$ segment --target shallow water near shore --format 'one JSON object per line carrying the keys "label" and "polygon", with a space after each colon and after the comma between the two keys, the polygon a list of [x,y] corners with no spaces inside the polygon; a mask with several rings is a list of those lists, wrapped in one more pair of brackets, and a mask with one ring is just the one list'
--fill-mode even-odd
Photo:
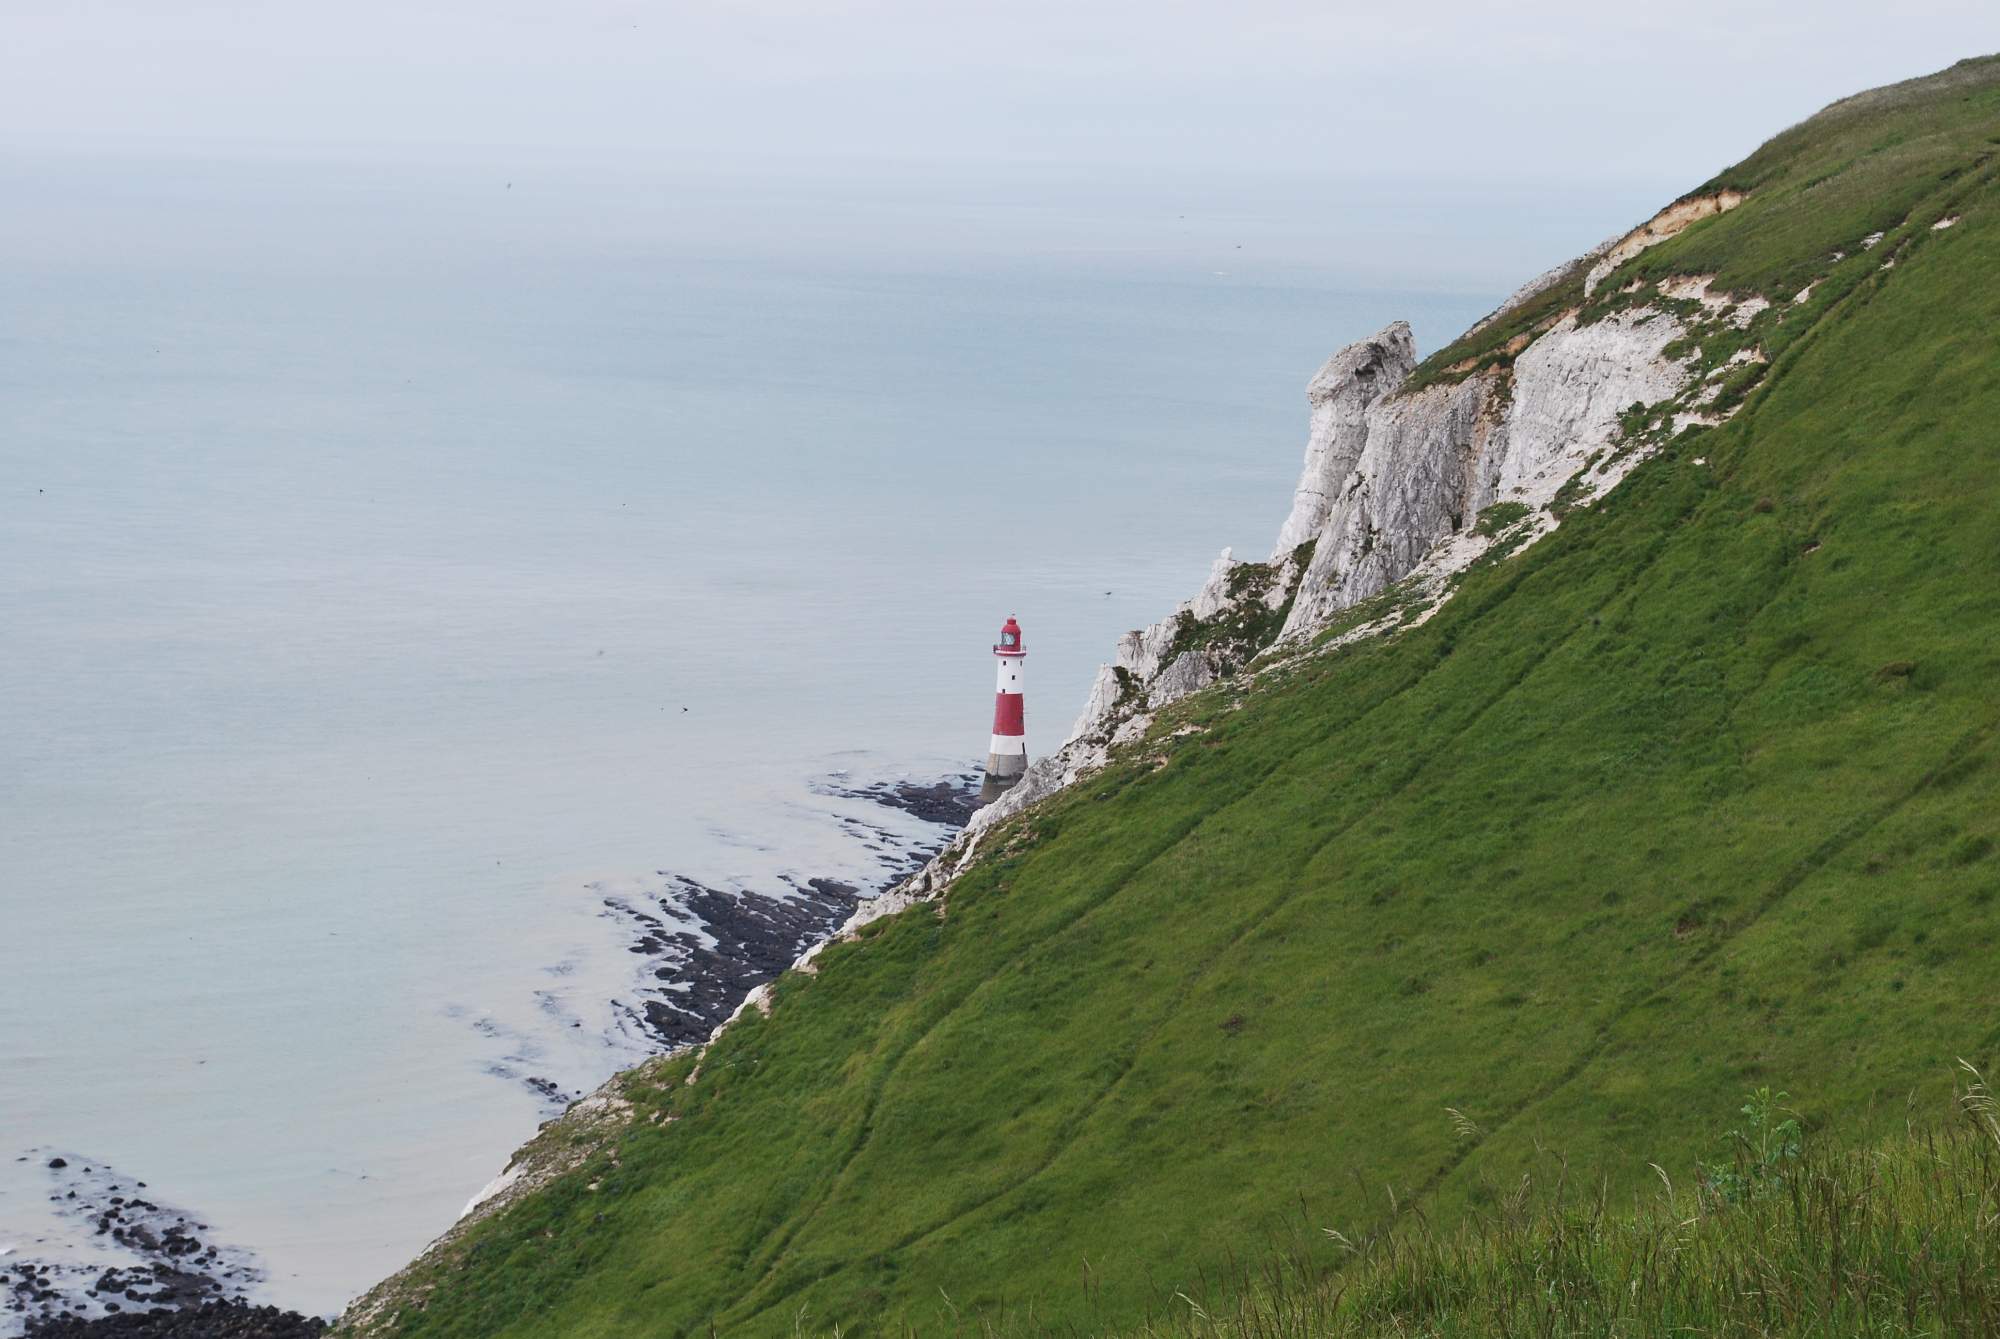
{"label": "shallow water near shore", "polygon": [[[322,1314],[412,1257],[559,1104],[660,1043],[643,1022],[653,963],[617,903],[680,885],[791,898],[813,878],[873,890],[944,830],[854,792],[876,782],[950,777],[979,761],[987,738],[993,630],[1010,614],[1026,628],[1030,748],[1059,744],[1119,630],[1152,621],[1197,587],[1220,546],[1261,553],[1282,518],[1304,434],[1304,380],[1336,345],[1408,316],[1428,348],[1473,320],[1500,295],[1357,291],[1288,263],[1239,259],[1221,223],[1126,255],[1099,243],[1149,200],[1013,218],[974,199],[863,208],[832,183],[771,192],[720,183],[457,169],[449,173],[215,163],[180,169],[0,154],[11,262],[0,278],[0,639],[0,1251],[100,1268],[106,1240],[62,1201],[85,1164],[195,1215],[259,1298]],[[904,237],[950,235],[962,210],[1012,246],[913,252],[870,230],[879,210]],[[1258,236],[1254,211],[1238,202],[1230,227]]]}

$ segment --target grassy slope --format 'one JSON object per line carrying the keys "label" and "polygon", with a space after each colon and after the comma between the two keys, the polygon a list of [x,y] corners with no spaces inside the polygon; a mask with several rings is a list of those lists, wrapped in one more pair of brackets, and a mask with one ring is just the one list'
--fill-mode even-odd
{"label": "grassy slope", "polygon": [[[1628,261],[1599,285],[1599,296],[1614,293],[1631,280],[1712,272],[1715,290],[1787,302],[1828,267],[1829,256],[1844,251],[1850,261],[1817,290],[1817,303],[1827,307],[1874,265],[1860,243],[1873,232],[1894,230],[1953,181],[1984,166],[2000,147],[2000,56],[1964,61],[1943,73],[1855,95],[1773,138],[1748,158],[1689,193],[1689,198],[1731,189],[1749,193],[1740,206]],[[1408,384],[1409,389],[1512,361],[1506,347],[1518,336],[1541,331],[1582,302],[1586,265],[1578,265],[1558,283],[1424,360]],[[1772,330],[1773,343],[1782,344],[1786,333]]]}
{"label": "grassy slope", "polygon": [[[1740,416],[1682,441],[1538,547],[1480,571],[1426,627],[1186,704],[1206,731],[1171,742],[1169,765],[1121,764],[1042,809],[952,891],[947,916],[919,907],[780,982],[774,1014],[732,1028],[686,1085],[687,1059],[656,1069],[634,1095],[677,1120],[636,1123],[616,1152],[487,1224],[419,1277],[437,1287],[406,1333],[608,1336],[787,1331],[799,1313],[852,1331],[1007,1311],[1095,1325],[1123,1324],[1300,1210],[1322,1224],[1366,1225],[1385,1184],[1432,1196],[1438,1214],[1486,1201],[1546,1144],[1622,1186],[1651,1177],[1645,1158],[1683,1167],[1755,1080],[1784,1083],[1812,1116],[1864,1131],[1897,1121],[1906,1091],[1946,1081],[1954,1054],[1990,1062],[2000,1043],[1988,968],[2000,928],[2000,472],[2000,191],[1972,145],[1999,131],[1991,69],[1952,135],[1965,159],[1949,177],[1927,158],[1894,271],[1869,270],[1811,309]],[[1668,244],[1696,256],[1751,204]],[[1463,1109],[1487,1134],[1454,1142],[1445,1107]]]}
{"label": "grassy slope", "polygon": [[2000,1138],[1984,1084],[1963,1094],[1974,1110],[1864,1149],[1841,1151],[1819,1138],[1801,1143],[1772,1119],[1741,1132],[1737,1155],[1716,1165],[1717,1180],[1661,1179],[1623,1200],[1601,1185],[1577,1184],[1550,1165],[1542,1182],[1515,1186],[1501,1203],[1446,1228],[1407,1214],[1397,1231],[1368,1241],[1332,1243],[1301,1233],[1293,1250],[1265,1258],[1220,1299],[1188,1299],[1130,1335],[1135,1339],[1371,1339],[1482,1339],[1510,1335],[1563,1339],[1620,1335],[1698,1335],[1708,1339],[1836,1339],[2000,1335]]}

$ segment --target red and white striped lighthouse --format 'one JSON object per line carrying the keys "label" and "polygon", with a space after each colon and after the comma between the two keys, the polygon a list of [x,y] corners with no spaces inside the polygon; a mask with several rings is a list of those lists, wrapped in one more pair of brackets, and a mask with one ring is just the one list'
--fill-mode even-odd
{"label": "red and white striped lighthouse", "polygon": [[992,649],[998,663],[995,713],[990,750],[980,797],[980,804],[989,803],[1018,782],[1026,770],[1027,759],[1024,726],[1023,672],[1025,649],[1020,628],[1014,617],[1009,617],[1002,628],[999,641]]}

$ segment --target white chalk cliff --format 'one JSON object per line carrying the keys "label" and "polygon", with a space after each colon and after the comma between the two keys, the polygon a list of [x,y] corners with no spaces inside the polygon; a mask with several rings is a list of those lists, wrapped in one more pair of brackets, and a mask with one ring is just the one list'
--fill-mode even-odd
{"label": "white chalk cliff", "polygon": [[1356,467],[1367,440],[1366,413],[1378,399],[1397,388],[1417,366],[1414,341],[1408,323],[1397,321],[1372,338],[1348,346],[1332,356],[1312,378],[1307,387],[1310,423],[1305,459],[1290,513],[1281,527],[1274,550],[1275,558],[1319,536]]}

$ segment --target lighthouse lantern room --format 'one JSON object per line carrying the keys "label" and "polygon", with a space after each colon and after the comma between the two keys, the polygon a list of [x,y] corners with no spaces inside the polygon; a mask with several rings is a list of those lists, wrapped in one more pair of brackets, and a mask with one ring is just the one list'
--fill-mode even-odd
{"label": "lighthouse lantern room", "polygon": [[980,797],[980,804],[989,803],[1017,783],[1026,771],[1026,750],[1024,726],[1023,670],[1026,652],[1021,630],[1015,618],[1010,616],[1002,627],[999,639],[992,649],[997,661],[996,703],[990,750]]}

